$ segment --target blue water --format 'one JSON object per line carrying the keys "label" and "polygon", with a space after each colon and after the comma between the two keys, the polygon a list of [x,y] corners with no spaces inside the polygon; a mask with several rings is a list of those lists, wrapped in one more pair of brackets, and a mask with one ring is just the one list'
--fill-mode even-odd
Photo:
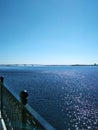
{"label": "blue water", "polygon": [[48,67],[44,66],[30,67],[17,67],[13,66],[15,67],[0,67],[0,75],[4,76],[5,78],[5,82],[15,93],[19,95],[20,91],[25,89],[27,90],[29,94],[28,103],[51,124],[58,130],[98,130],[98,67],[96,66],[54,66]]}

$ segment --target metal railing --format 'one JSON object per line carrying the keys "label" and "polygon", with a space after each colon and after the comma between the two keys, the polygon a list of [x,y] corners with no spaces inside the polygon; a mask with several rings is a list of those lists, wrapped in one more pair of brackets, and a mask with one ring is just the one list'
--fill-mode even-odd
{"label": "metal railing", "polygon": [[1,115],[3,118],[5,122],[7,129],[8,130],[55,130],[55,128],[54,128],[46,121],[32,108],[27,104],[27,100],[28,94],[26,90],[22,91],[20,94],[20,96],[18,96],[14,93],[12,93],[10,89],[4,85],[4,78],[2,77],[0,77],[0,103]]}

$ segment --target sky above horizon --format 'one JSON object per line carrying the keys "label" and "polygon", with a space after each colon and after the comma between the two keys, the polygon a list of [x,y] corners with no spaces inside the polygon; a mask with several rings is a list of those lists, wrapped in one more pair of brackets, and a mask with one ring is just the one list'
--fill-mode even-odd
{"label": "sky above horizon", "polygon": [[98,63],[98,0],[0,0],[0,64],[89,64]]}

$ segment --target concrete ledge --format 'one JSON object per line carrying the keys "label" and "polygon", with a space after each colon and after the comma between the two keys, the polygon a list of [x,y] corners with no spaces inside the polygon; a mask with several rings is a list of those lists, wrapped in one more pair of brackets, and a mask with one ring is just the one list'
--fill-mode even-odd
{"label": "concrete ledge", "polygon": [[0,130],[7,130],[5,123],[2,117],[1,116],[1,110],[0,113]]}

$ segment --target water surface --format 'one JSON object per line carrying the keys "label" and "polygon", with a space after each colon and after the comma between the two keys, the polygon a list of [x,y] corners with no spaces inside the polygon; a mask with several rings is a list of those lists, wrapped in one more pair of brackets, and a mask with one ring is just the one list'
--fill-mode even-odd
{"label": "water surface", "polygon": [[10,89],[12,89],[15,93],[19,95],[20,91],[26,89],[29,93],[29,104],[48,121],[58,130],[98,130],[98,67],[96,66],[43,66],[39,66],[32,67],[34,66],[25,67],[21,66],[19,67],[12,66],[8,67],[0,67],[0,75],[4,76],[5,78],[5,82]]}

